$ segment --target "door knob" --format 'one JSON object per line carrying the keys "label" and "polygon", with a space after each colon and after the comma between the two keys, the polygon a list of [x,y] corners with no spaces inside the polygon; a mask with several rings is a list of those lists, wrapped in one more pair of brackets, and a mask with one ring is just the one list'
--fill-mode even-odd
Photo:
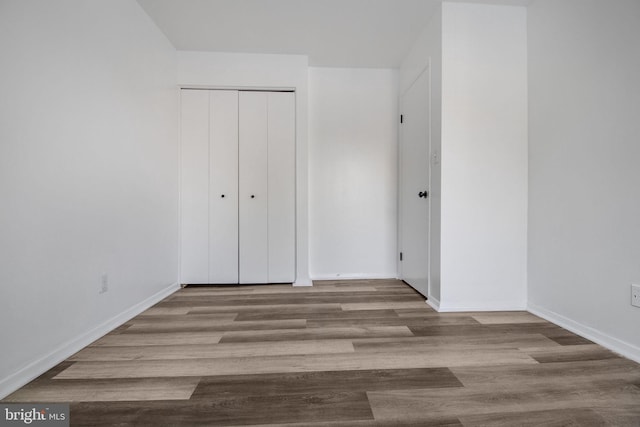
{"label": "door knob", "polygon": [[255,195],[251,195],[252,200],[254,197],[255,199]]}
{"label": "door knob", "polygon": [[419,192],[419,197],[422,198],[426,198],[424,199],[428,198],[428,191],[424,190],[426,191],[423,191]]}
{"label": "door knob", "polygon": [[223,194],[222,193],[221,198],[225,198],[225,195]]}

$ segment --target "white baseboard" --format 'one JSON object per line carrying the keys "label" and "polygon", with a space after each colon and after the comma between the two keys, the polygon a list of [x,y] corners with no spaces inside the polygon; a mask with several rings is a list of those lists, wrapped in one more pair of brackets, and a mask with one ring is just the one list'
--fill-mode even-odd
{"label": "white baseboard", "polygon": [[318,280],[316,281],[327,280],[377,280],[381,279],[388,280],[395,280],[398,278],[394,275],[384,274],[370,274],[352,273],[347,274],[324,274],[316,275],[312,276],[312,280]]}
{"label": "white baseboard", "polygon": [[23,386],[93,342],[173,293],[180,288],[179,284],[176,282],[146,299],[79,336],[62,344],[58,347],[39,359],[33,361],[23,368],[0,381],[0,398],[3,398]]}
{"label": "white baseboard", "polygon": [[303,281],[297,281],[292,284],[294,288],[295,287],[309,287],[313,286],[313,284],[311,280],[305,280]]}
{"label": "white baseboard", "polygon": [[432,296],[430,296],[426,299],[426,303],[434,309],[439,312],[440,312],[440,301]]}
{"label": "white baseboard", "polygon": [[510,302],[508,301],[482,302],[478,303],[474,302],[470,303],[469,302],[459,303],[443,303],[438,300],[438,312],[464,312],[475,311],[479,312],[484,311],[522,311],[527,310],[526,303],[517,301]]}
{"label": "white baseboard", "polygon": [[300,287],[313,286],[312,280],[310,276],[308,275],[297,275],[296,280],[291,284],[295,287]]}
{"label": "white baseboard", "polygon": [[604,347],[636,362],[640,364],[640,347],[618,339],[552,311],[530,303],[527,310],[540,317],[594,342]]}

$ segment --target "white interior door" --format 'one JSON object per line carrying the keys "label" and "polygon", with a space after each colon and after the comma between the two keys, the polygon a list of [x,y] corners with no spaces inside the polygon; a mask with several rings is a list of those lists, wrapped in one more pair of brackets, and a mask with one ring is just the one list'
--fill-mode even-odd
{"label": "white interior door", "polygon": [[268,97],[268,235],[268,283],[289,283],[295,281],[295,96],[293,92],[269,92]]}
{"label": "white interior door", "polygon": [[268,277],[268,92],[239,92],[239,283],[268,283]]}
{"label": "white interior door", "polygon": [[181,90],[181,282],[187,284],[204,284],[209,283],[209,250],[209,215],[208,205],[209,175],[209,92],[201,90]]}
{"label": "white interior door", "polygon": [[209,91],[209,199],[209,258],[208,283],[225,284],[238,283],[238,91],[213,90]]}
{"label": "white interior door", "polygon": [[430,172],[429,145],[430,126],[429,105],[429,71],[425,70],[401,98],[401,111],[402,117],[400,151],[400,245],[402,256],[400,264],[401,278],[422,294],[428,297],[429,255],[429,201],[428,197]]}

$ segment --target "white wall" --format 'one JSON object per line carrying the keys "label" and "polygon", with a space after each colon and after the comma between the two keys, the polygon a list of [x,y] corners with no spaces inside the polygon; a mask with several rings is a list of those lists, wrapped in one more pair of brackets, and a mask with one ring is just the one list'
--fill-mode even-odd
{"label": "white wall", "polygon": [[442,181],[441,310],[473,310],[523,309],[526,305],[527,173],[527,46],[526,9],[522,7],[456,3],[443,3],[442,134]]}
{"label": "white wall", "polygon": [[[0,397],[30,380],[177,287],[177,106],[175,50],[135,2],[126,0],[88,2],[81,0],[7,0],[0,2],[0,50],[3,56],[0,71],[0,284]],[[109,273],[109,291],[99,295],[102,272]]]}
{"label": "white wall", "polygon": [[313,279],[344,278],[388,278],[397,276],[397,178],[398,70],[378,69],[309,68],[309,97],[310,271]]}
{"label": "white wall", "polygon": [[529,8],[529,82],[530,104],[529,163],[529,309],[640,362],[640,309],[630,306],[630,283],[640,283],[640,167],[640,87],[637,82],[640,71],[640,3],[634,0],[617,0],[604,2],[573,0],[537,0]]}
{"label": "white wall", "polygon": [[296,97],[296,285],[310,285],[309,269],[308,204],[308,152],[307,131],[308,87],[308,57],[299,55],[277,55],[178,51],[178,83],[182,87],[283,89],[295,89]]}
{"label": "white wall", "polygon": [[430,156],[431,160],[429,198],[430,213],[429,272],[429,284],[428,299],[435,307],[439,305],[441,290],[440,272],[441,224],[441,165],[442,89],[442,11],[439,7],[419,37],[413,44],[409,52],[403,60],[399,71],[400,89],[400,94],[404,93],[415,81],[424,70],[428,67],[430,75],[430,118],[431,122],[430,147]]}
{"label": "white wall", "polygon": [[[438,8],[426,23],[425,27],[419,36],[413,43],[406,55],[403,59],[399,69],[399,81],[400,93],[404,93],[414,82],[426,67],[431,63],[434,73],[438,72],[438,76],[440,76],[442,56],[442,6]],[[436,80],[432,81],[434,87],[439,87],[441,82]],[[441,104],[438,101],[434,106]]]}

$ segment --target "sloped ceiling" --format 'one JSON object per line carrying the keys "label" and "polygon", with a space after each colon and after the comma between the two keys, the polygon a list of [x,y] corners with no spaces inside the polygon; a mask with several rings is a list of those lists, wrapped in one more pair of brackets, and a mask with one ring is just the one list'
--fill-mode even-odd
{"label": "sloped ceiling", "polygon": [[[309,56],[309,62],[311,66],[389,68],[398,67],[400,62],[429,20],[438,9],[441,0],[138,0],[138,2],[178,50],[288,54],[301,54]],[[520,5],[526,4],[529,0],[480,0],[484,2]]]}

